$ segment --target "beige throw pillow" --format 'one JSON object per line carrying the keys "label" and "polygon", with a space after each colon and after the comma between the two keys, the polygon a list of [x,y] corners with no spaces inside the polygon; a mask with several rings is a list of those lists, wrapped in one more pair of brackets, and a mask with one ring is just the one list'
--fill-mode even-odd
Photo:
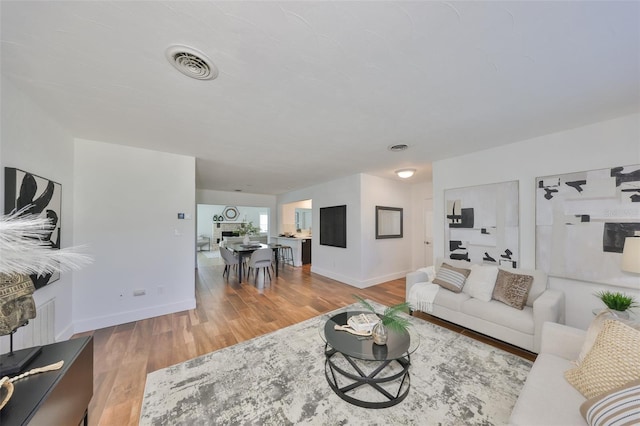
{"label": "beige throw pillow", "polygon": [[492,297],[495,300],[499,301],[517,309],[522,310],[526,304],[527,298],[533,282],[533,277],[529,275],[517,274],[500,269],[499,269]]}
{"label": "beige throw pillow", "polygon": [[466,279],[470,272],[468,269],[456,268],[445,263],[443,263],[436,274],[436,278],[431,282],[456,293],[460,293],[464,285]]}
{"label": "beige throw pillow", "polygon": [[613,320],[618,320],[626,324],[635,329],[640,330],[640,323],[636,323],[626,320],[620,319],[613,314],[607,308],[598,313],[588,328],[586,336],[577,361],[578,366],[582,362],[587,354],[591,349],[606,320],[608,319]]}
{"label": "beige throw pillow", "polygon": [[629,326],[619,321],[610,319],[605,322],[592,347],[579,366],[565,372],[565,379],[588,399],[600,395],[634,380],[640,379],[640,332]]}

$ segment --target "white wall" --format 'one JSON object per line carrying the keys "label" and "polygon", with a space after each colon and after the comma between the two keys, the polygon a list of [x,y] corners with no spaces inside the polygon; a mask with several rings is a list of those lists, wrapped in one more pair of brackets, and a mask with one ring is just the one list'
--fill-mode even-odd
{"label": "white wall", "polygon": [[[278,206],[310,199],[312,203],[312,262],[311,271],[361,289],[393,279],[404,277],[411,268],[411,238],[384,240],[375,240],[375,205],[403,207],[405,216],[404,229],[405,235],[412,235],[411,190],[410,184],[361,174],[357,174],[277,196]],[[319,245],[319,208],[347,204],[347,248],[325,246]]]}
{"label": "white wall", "polygon": [[[77,272],[73,297],[75,310],[74,315],[77,332],[84,331],[195,308],[195,158],[87,140],[77,139],[75,143],[75,219],[74,228],[77,243],[90,245],[95,258],[94,264]],[[180,212],[191,216],[192,220],[179,220],[176,215]],[[146,295],[134,297],[133,291],[144,288]]]}
{"label": "white wall", "polygon": [[[415,214],[412,207],[412,186],[406,182],[400,182],[364,174],[360,176],[362,181],[361,190],[361,224],[362,246],[361,258],[362,266],[361,276],[363,281],[369,285],[373,285],[403,277],[412,270],[412,261],[411,250],[414,233],[414,218]],[[398,207],[403,209],[403,238],[381,239],[376,239],[375,224],[376,206]]]}
{"label": "white wall", "polygon": [[[4,167],[14,167],[54,180],[62,185],[61,246],[66,247],[73,245],[73,192],[74,188],[73,175],[73,138],[63,127],[11,83],[3,77],[1,83],[2,94],[1,99],[0,167],[0,186],[2,193],[0,203],[4,203]],[[59,280],[36,291],[34,295],[36,306],[55,298],[55,330],[56,340],[67,340],[73,333],[72,321],[73,317],[72,292],[74,278],[72,273],[63,273]],[[15,336],[16,349],[21,348],[21,338],[19,330]],[[3,348],[0,352],[5,352],[5,339],[0,339]]]}
{"label": "white wall", "polygon": [[[434,224],[434,252],[436,257],[444,255],[444,189],[518,180],[520,197],[520,241],[521,265],[526,268],[535,268],[535,178],[537,177],[640,163],[640,113],[579,128],[544,136],[454,158],[438,161],[433,164]],[[586,329],[592,318],[592,309],[602,307],[601,302],[593,296],[594,292],[609,286],[555,277],[550,277],[550,287],[563,290],[567,298],[566,315],[566,324]],[[608,287],[616,291],[620,291],[640,297],[640,276],[638,290]]]}

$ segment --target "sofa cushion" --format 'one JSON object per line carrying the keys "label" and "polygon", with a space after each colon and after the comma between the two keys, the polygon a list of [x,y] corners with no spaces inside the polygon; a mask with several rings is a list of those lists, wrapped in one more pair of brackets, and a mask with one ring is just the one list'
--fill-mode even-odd
{"label": "sofa cushion", "polygon": [[579,366],[565,372],[565,379],[586,397],[590,398],[602,394],[633,380],[640,378],[640,332],[622,322],[614,320],[606,320],[591,349]]}
{"label": "sofa cushion", "polygon": [[470,299],[470,296],[463,292],[459,293],[456,293],[449,291],[442,290],[438,292],[433,304],[447,308],[454,311],[461,311],[461,307],[463,303]]}
{"label": "sofa cushion", "polygon": [[470,296],[485,302],[489,302],[491,300],[493,291],[498,273],[498,269],[497,266],[491,265],[483,265],[473,264],[471,267],[471,271],[462,290]]}
{"label": "sofa cushion", "polygon": [[516,309],[522,310],[526,303],[528,295],[532,285],[533,280],[532,276],[514,273],[501,269],[498,273],[492,297],[493,299],[504,303]]}
{"label": "sofa cushion", "polygon": [[509,425],[556,425],[560,426],[584,424],[584,420],[580,414],[579,408],[581,403],[586,399],[564,379],[563,372],[571,366],[571,362],[561,357],[551,354],[543,353],[538,355],[527,377],[525,384],[520,393],[511,415]]}
{"label": "sofa cushion", "polygon": [[488,302],[484,302],[474,298],[471,298],[462,304],[460,311],[468,315],[494,323],[527,334],[533,335],[535,330],[532,308],[526,307],[522,310],[515,309],[495,300]]}
{"label": "sofa cushion", "polygon": [[602,426],[616,424],[640,424],[640,378],[624,385],[611,391],[585,401],[580,407],[580,412],[590,426]]}
{"label": "sofa cushion", "polygon": [[456,268],[444,262],[437,271],[435,279],[432,282],[439,285],[444,288],[457,293],[461,292],[466,279],[470,272],[469,269]]}

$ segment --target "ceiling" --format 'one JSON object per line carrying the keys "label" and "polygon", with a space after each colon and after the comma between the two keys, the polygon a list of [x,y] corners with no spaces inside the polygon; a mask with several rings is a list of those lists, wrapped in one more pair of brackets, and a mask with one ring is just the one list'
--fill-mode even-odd
{"label": "ceiling", "polygon": [[[39,2],[1,1],[1,73],[77,137],[193,156],[197,158],[197,188],[275,195],[360,172],[395,179],[394,170],[412,166],[419,171],[409,182],[429,181],[432,161],[518,141],[640,111],[640,3],[636,1],[488,2],[377,1],[373,2],[274,2],[138,1]],[[185,44],[206,53],[220,70],[216,80],[198,81],[178,73],[165,58],[165,50],[172,44]],[[393,144],[409,144],[409,150],[395,154],[386,149]]]}

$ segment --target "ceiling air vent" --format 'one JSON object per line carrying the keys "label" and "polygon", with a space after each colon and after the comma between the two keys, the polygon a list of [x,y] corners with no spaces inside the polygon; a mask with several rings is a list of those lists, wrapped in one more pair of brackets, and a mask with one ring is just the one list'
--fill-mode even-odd
{"label": "ceiling air vent", "polygon": [[200,80],[208,80],[215,79],[218,75],[218,69],[206,55],[195,49],[181,45],[173,45],[168,48],[165,53],[168,60],[175,68],[183,74],[189,77]]}
{"label": "ceiling air vent", "polygon": [[388,147],[388,150],[394,152],[399,152],[408,149],[408,145],[404,144],[395,144],[397,145],[392,145]]}

